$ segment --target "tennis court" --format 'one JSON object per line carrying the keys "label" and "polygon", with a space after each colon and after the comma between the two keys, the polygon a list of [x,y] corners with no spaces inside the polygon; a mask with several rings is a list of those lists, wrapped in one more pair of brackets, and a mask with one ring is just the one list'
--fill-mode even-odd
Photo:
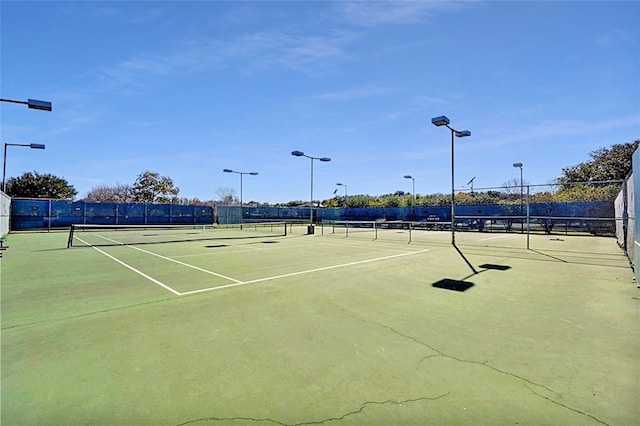
{"label": "tennis court", "polygon": [[152,241],[157,232],[146,231],[133,240],[121,240],[123,233],[94,239],[91,229],[78,236],[88,244],[68,247],[68,232],[9,234],[1,263],[2,295],[2,424],[316,425],[325,424],[409,425],[414,424],[637,425],[639,409],[640,297],[629,262],[613,237],[531,235],[531,249],[526,248],[525,234],[459,233],[457,249],[451,245],[449,232],[425,231],[408,243],[405,230],[386,230],[378,237],[363,232],[343,233],[317,228],[316,235],[305,235],[305,226],[270,233],[224,232],[220,229],[188,231],[190,241],[179,235],[175,241]]}

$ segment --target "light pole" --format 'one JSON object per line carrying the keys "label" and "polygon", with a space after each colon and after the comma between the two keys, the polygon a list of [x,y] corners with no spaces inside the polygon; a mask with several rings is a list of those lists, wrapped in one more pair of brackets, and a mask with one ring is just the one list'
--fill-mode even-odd
{"label": "light pole", "polygon": [[229,169],[223,169],[223,172],[228,173],[235,173],[240,175],[240,214],[241,218],[240,221],[241,227],[242,229],[242,224],[244,219],[243,212],[243,175],[250,175],[254,176],[259,174],[256,172],[242,172],[236,171]]}
{"label": "light pole", "polygon": [[7,146],[17,146],[28,147],[32,149],[45,149],[45,145],[43,144],[24,144],[8,143],[4,143],[3,169],[2,188],[2,192],[6,192],[5,180],[6,174],[6,164],[7,150]]}
{"label": "light pole", "polygon": [[431,119],[432,123],[436,126],[446,126],[451,132],[451,241],[454,246],[455,244],[455,200],[454,177],[454,136],[459,137],[466,137],[471,135],[471,132],[467,130],[459,131],[449,126],[450,120],[445,116],[440,116]]}
{"label": "light pole", "polygon": [[22,101],[7,99],[0,98],[0,101],[13,103],[24,104],[28,106],[28,108],[33,109],[48,111],[52,111],[52,106],[51,102],[32,99],[28,99],[27,101]]}
{"label": "light pole", "polygon": [[415,195],[415,178],[414,178],[410,175],[405,175],[404,178],[413,180],[412,181],[413,190],[412,205],[412,210],[411,219],[414,220],[415,220],[415,200],[416,202]]}
{"label": "light pole", "polygon": [[313,219],[313,160],[317,159],[323,162],[328,162],[332,160],[327,157],[315,157],[306,155],[300,151],[292,151],[291,154],[297,157],[305,157],[311,159],[311,194],[310,217],[310,223],[308,227],[308,234],[314,234]]}
{"label": "light pole", "polygon": [[[523,164],[519,162],[517,163],[513,163],[513,167],[521,169],[520,170],[520,215],[522,218],[523,214]],[[523,232],[523,223],[521,218],[521,232]]]}
{"label": "light pole", "polygon": [[347,185],[342,183],[336,183],[337,186],[344,186],[345,190],[345,209],[347,206],[348,197],[347,190]]}

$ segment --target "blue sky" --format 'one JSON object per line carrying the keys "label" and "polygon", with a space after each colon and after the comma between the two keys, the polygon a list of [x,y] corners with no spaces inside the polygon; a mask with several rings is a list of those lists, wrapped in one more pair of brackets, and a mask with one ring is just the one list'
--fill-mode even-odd
{"label": "blue sky", "polygon": [[338,181],[347,184],[349,194],[379,195],[412,188],[406,174],[414,175],[417,194],[448,193],[451,187],[450,132],[431,125],[431,117],[447,115],[456,129],[470,130],[473,136],[455,140],[455,187],[462,188],[473,176],[475,188],[498,186],[520,176],[511,163],[524,162],[524,180],[532,184],[545,184],[560,176],[562,168],[588,160],[591,150],[640,139],[640,2],[525,2],[491,1],[439,2],[185,1],[38,2],[1,1],[1,97],[18,100],[41,99],[53,102],[53,112],[30,110],[21,105],[1,102],[1,142],[46,144],[46,151],[8,147],[7,178],[33,170],[63,177],[78,190],[78,199],[98,185],[132,184],[140,173],[150,170],[172,178],[182,197],[216,200],[218,188],[234,188],[239,195],[240,176],[221,172],[225,168],[260,174],[243,178],[243,201],[278,202],[309,199],[310,160],[291,156],[291,150],[333,159],[328,163],[314,162],[314,199],[330,199]]}

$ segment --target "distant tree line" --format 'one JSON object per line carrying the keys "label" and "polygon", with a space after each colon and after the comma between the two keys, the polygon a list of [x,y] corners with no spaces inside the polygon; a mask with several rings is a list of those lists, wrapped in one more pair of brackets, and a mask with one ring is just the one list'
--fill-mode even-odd
{"label": "distant tree line", "polygon": [[[609,148],[601,148],[590,153],[588,161],[564,168],[560,177],[555,180],[548,190],[531,193],[531,202],[594,201],[613,201],[619,191],[619,184],[604,184],[600,182],[624,180],[632,171],[632,155],[640,144],[640,138],[633,142],[613,145]],[[219,188],[216,192],[218,199],[202,202],[196,198],[191,199],[179,196],[179,190],[170,178],[151,171],[145,171],[139,175],[133,184],[98,185],[90,190],[84,200],[90,202],[172,203],[177,204],[221,204],[230,205],[239,204],[239,200],[233,188]],[[9,179],[6,184],[6,193],[11,197],[66,199],[74,199],[77,194],[77,190],[63,178],[48,174],[40,174],[34,171]],[[414,205],[413,194],[402,191],[397,191],[391,194],[373,196],[363,195],[336,196],[316,203],[327,207],[406,207]],[[503,184],[501,189],[476,192],[459,192],[455,194],[455,202],[462,205],[487,204],[503,204],[519,202],[522,189],[518,180],[514,179]],[[415,206],[445,206],[451,203],[451,194],[415,194]],[[307,203],[301,200],[294,200],[289,202],[274,204],[278,207],[296,207]],[[249,201],[250,205],[270,206],[267,204]]]}

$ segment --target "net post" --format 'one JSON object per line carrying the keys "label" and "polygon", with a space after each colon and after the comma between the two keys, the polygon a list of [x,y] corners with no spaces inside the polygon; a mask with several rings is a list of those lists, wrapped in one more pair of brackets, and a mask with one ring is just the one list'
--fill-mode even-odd
{"label": "net post", "polygon": [[74,224],[71,224],[70,229],[67,246],[67,248],[70,248],[72,245],[73,238],[74,232],[75,227]]}
{"label": "net post", "polygon": [[287,223],[285,220],[284,225],[284,236],[285,236],[289,235],[287,233]]}

